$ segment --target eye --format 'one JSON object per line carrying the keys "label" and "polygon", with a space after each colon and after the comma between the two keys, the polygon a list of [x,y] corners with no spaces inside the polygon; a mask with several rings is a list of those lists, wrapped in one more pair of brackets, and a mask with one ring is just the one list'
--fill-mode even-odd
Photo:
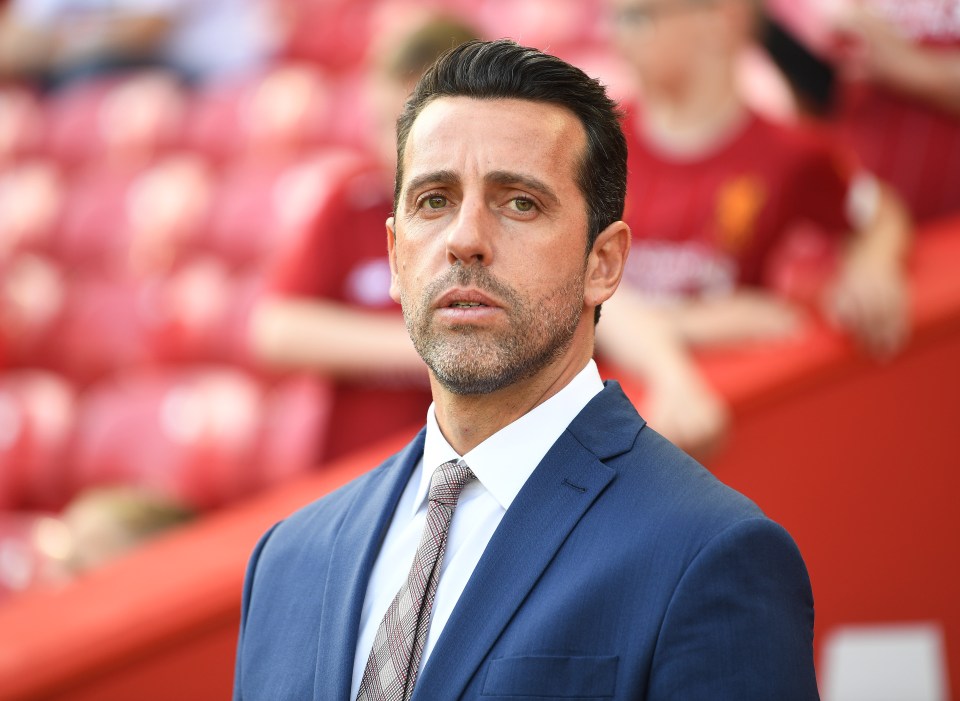
{"label": "eye", "polygon": [[428,209],[435,210],[441,209],[447,205],[448,201],[446,197],[442,195],[434,194],[426,197],[422,202]]}
{"label": "eye", "polygon": [[516,197],[511,200],[516,211],[523,213],[527,213],[536,210],[536,205],[533,200],[523,197]]}

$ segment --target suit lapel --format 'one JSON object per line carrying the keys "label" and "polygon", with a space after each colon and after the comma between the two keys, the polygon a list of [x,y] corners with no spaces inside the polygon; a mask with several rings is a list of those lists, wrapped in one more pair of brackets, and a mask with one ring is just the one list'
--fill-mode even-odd
{"label": "suit lapel", "polygon": [[615,477],[615,471],[601,461],[630,449],[643,423],[616,383],[608,383],[607,388],[594,398],[554,445],[523,487],[496,530],[445,627],[416,686],[414,699],[459,698],[499,637],[577,523]]}
{"label": "suit lapel", "polygon": [[358,492],[347,512],[333,547],[323,597],[314,695],[316,699],[349,698],[355,650],[359,633],[359,624],[368,581],[377,555],[393,514],[411,473],[422,456],[424,435],[423,430],[389,465],[370,476],[363,490]]}

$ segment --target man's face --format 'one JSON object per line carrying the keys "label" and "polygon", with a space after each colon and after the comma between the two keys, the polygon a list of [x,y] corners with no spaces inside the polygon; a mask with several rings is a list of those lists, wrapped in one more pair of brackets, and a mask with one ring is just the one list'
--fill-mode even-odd
{"label": "man's face", "polygon": [[592,332],[592,307],[585,312],[584,295],[587,224],[587,207],[576,181],[577,168],[587,140],[577,117],[561,107],[523,100],[481,100],[461,97],[436,99],[424,109],[413,124],[404,153],[404,174],[392,235],[388,236],[393,277],[391,295],[401,304],[413,342],[441,385],[457,394],[489,393],[534,375],[570,350],[572,341]]}

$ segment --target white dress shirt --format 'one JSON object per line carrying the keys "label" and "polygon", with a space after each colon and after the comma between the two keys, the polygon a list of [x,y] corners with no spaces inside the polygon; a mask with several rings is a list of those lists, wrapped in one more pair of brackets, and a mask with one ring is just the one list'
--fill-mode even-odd
{"label": "white dress shirt", "polygon": [[[570,423],[603,387],[595,362],[591,359],[572,381],[551,398],[488,438],[462,457],[478,478],[464,488],[453,516],[427,638],[421,662],[422,669],[485,549],[505,513],[533,471]],[[427,413],[426,435],[423,457],[411,476],[402,495],[375,563],[365,596],[353,669],[351,700],[356,697],[377,629],[389,605],[407,577],[425,525],[430,481],[434,470],[443,463],[461,458],[442,436],[432,404]]]}

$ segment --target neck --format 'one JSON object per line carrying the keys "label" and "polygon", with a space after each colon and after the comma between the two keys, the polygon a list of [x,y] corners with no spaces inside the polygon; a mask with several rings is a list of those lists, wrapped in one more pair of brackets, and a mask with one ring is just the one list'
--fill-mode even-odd
{"label": "neck", "polygon": [[747,114],[747,110],[739,94],[733,67],[718,61],[717,69],[702,71],[691,83],[681,89],[665,90],[652,89],[645,92],[642,129],[647,139],[659,149],[678,155],[698,155],[710,150],[725,140],[741,125]]}
{"label": "neck", "polygon": [[558,359],[533,376],[491,393],[479,395],[465,395],[452,393],[437,382],[431,373],[431,380],[435,412],[439,427],[449,444],[462,456],[491,436],[555,395],[572,381],[593,356],[592,334],[589,346],[572,347]]}

